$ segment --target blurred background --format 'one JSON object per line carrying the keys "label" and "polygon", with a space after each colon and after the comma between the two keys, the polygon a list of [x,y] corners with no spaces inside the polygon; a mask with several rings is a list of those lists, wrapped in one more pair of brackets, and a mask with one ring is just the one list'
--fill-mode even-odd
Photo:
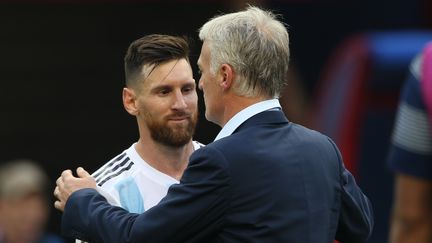
{"label": "blurred background", "polygon": [[[83,166],[91,172],[138,140],[135,119],[124,111],[121,100],[121,92],[124,85],[123,58],[128,45],[134,40],[146,34],[156,33],[186,35],[193,41],[191,62],[195,65],[201,46],[197,33],[198,28],[216,14],[237,10],[246,6],[246,1],[210,0],[144,1],[124,0],[31,0],[1,0],[0,8],[0,162],[27,157],[37,162],[48,174],[54,189],[55,180],[63,169]],[[287,25],[290,33],[291,61],[290,78],[281,101],[285,112],[290,120],[321,131],[333,138],[341,149],[345,162],[372,201],[377,216],[375,232],[370,242],[386,242],[392,189],[392,175],[384,165],[399,92],[411,59],[427,40],[432,40],[432,0],[365,0],[361,1],[291,0],[263,0],[249,2],[270,9],[279,14]],[[220,129],[205,120],[203,103],[200,95],[200,120],[195,139],[203,143],[210,143]],[[59,234],[60,215],[51,207],[51,215],[47,230]],[[200,79],[195,71],[195,80]]]}

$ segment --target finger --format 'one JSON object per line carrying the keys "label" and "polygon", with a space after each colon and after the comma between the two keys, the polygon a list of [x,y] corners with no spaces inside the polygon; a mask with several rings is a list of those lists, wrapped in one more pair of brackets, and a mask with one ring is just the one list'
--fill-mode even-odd
{"label": "finger", "polygon": [[78,167],[77,170],[77,174],[80,178],[91,177],[91,176],[86,170],[81,167]]}
{"label": "finger", "polygon": [[63,212],[64,210],[64,206],[62,202],[58,200],[54,202],[54,207],[59,210]]}
{"label": "finger", "polygon": [[56,180],[56,185],[59,186],[61,186],[63,184],[63,180],[61,176]]}
{"label": "finger", "polygon": [[57,185],[54,191],[53,190],[53,195],[57,198],[58,198],[59,188]]}
{"label": "finger", "polygon": [[62,176],[72,175],[72,171],[69,169],[65,170],[61,173],[61,177]]}
{"label": "finger", "polygon": [[61,173],[61,177],[63,178],[63,180],[67,178],[74,177],[71,170],[67,169],[69,170],[65,170]]}
{"label": "finger", "polygon": [[53,193],[56,198],[56,199],[61,200],[61,196],[63,196],[61,194],[60,187],[56,187]]}

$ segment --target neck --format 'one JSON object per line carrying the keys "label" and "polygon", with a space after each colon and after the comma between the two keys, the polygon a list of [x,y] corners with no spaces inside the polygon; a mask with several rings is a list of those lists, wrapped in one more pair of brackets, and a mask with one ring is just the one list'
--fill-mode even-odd
{"label": "neck", "polygon": [[144,138],[142,135],[141,137],[135,146],[136,150],[143,160],[145,160],[149,165],[163,173],[168,175],[178,180],[180,179],[182,175],[188,164],[190,156],[194,150],[192,140],[185,145],[178,147],[173,147],[161,144],[148,137]]}
{"label": "neck", "polygon": [[224,111],[220,126],[223,127],[231,118],[244,109],[259,102],[270,99],[271,98],[259,96],[257,97],[246,97],[240,96],[233,94],[227,94],[224,98]]}

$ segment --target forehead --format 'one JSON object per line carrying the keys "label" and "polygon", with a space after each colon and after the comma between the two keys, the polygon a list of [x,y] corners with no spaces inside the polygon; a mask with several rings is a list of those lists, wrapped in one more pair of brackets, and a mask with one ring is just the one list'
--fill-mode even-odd
{"label": "forehead", "polygon": [[207,63],[210,57],[210,53],[209,44],[207,40],[205,40],[202,45],[201,52],[198,61],[198,65],[202,65],[203,63]]}
{"label": "forehead", "polygon": [[[193,75],[191,67],[189,63],[186,59],[179,59],[173,60],[157,65],[154,69],[150,74],[145,80],[142,85],[145,87],[150,87],[162,85],[168,85],[181,84],[193,82],[194,83]],[[144,74],[146,70],[143,68],[142,72],[144,77],[147,77]]]}

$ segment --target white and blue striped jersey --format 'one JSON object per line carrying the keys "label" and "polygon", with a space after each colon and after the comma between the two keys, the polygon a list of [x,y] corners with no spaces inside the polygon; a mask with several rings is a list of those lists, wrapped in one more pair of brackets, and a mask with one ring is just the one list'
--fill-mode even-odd
{"label": "white and blue striped jersey", "polygon": [[428,116],[427,111],[421,91],[422,74],[421,70],[423,55],[418,55],[410,65],[409,74],[402,89],[400,102],[394,125],[390,149],[387,161],[391,169],[409,175],[419,177],[426,179],[432,179],[432,126]]}
{"label": "white and blue striped jersey", "polygon": [[[135,143],[117,156],[108,162],[95,172],[92,175],[95,179],[98,186],[97,190],[106,198],[110,204],[120,206],[133,213],[141,213],[156,205],[166,195],[169,188],[172,184],[179,183],[179,181],[155,169],[140,157],[135,148]],[[203,146],[200,142],[193,141],[194,148],[196,150]]]}

